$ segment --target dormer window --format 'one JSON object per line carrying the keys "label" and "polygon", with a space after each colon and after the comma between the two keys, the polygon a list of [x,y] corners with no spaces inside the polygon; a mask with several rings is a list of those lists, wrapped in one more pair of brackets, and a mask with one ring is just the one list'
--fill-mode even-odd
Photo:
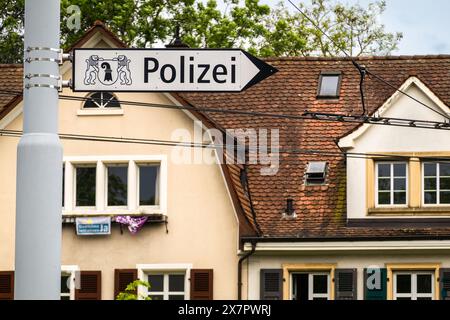
{"label": "dormer window", "polygon": [[306,185],[320,185],[325,184],[327,168],[327,162],[310,162],[307,167],[306,174]]}
{"label": "dormer window", "polygon": [[103,109],[107,108],[108,109],[112,108],[119,109],[121,107],[119,102],[113,94],[108,92],[98,92],[90,94],[87,98],[89,99],[83,104],[83,109]]}
{"label": "dormer window", "polygon": [[319,80],[318,93],[317,97],[321,99],[338,99],[340,94],[340,89],[342,77],[342,72],[321,72]]}

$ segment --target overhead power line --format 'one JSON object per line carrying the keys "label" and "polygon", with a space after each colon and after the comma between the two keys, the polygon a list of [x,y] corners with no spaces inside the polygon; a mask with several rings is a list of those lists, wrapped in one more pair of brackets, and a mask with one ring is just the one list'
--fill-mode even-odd
{"label": "overhead power line", "polygon": [[[81,141],[102,142],[133,144],[138,144],[162,146],[190,148],[216,149],[220,148],[225,149],[228,147],[234,150],[238,146],[234,145],[207,143],[184,142],[180,142],[168,140],[149,139],[139,138],[91,135],[85,135],[66,133],[59,133],[60,139],[67,140]],[[247,147],[246,149],[250,152],[258,152],[262,150],[265,152],[278,152],[282,154],[293,154],[316,155],[331,157],[342,157],[358,159],[388,158],[398,160],[408,160],[412,157],[406,155],[396,154],[368,153],[360,153],[337,151],[307,149],[295,148],[257,148]],[[23,132],[18,130],[12,130],[0,129],[0,136],[13,137],[18,137],[22,136]],[[428,157],[426,158],[432,160],[432,159],[450,161],[450,157]],[[414,161],[421,161],[419,160],[411,160]]]}
{"label": "overhead power line", "polygon": [[[301,115],[291,115],[276,113],[268,113],[240,110],[232,109],[195,107],[184,105],[179,106],[175,105],[148,103],[136,101],[116,100],[120,104],[124,105],[155,108],[187,110],[201,112],[218,113],[269,118],[297,120],[310,120],[334,122],[347,122],[361,124],[366,123],[376,125],[403,127],[436,130],[445,130],[450,131],[450,123],[423,120],[400,118],[377,117],[369,116],[353,116],[349,115],[306,112]],[[95,101],[95,98],[70,96],[66,95],[60,95],[60,100],[79,101]],[[14,91],[0,90],[0,94],[5,93],[9,94]],[[19,91],[15,93],[21,94]]]}
{"label": "overhead power line", "polygon": [[400,89],[396,86],[391,83],[380,76],[370,71],[367,66],[363,67],[357,63],[354,57],[349,54],[339,45],[318,25],[302,10],[298,6],[294,4],[292,0],[288,0],[290,4],[306,18],[311,24],[339,49],[346,57],[350,58],[352,62],[361,74],[360,88],[364,115],[366,110],[365,106],[363,88],[364,76],[362,72],[364,68],[364,73],[366,73],[372,76],[386,85],[394,89],[398,92],[402,94],[425,107],[448,120],[450,120],[450,115],[443,113],[438,111],[416,98]]}

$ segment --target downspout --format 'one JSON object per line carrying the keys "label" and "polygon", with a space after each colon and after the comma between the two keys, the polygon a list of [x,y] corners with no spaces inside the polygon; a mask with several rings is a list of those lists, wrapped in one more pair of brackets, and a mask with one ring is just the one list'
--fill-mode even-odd
{"label": "downspout", "polygon": [[250,258],[255,252],[256,248],[256,240],[253,240],[251,243],[252,247],[251,251],[247,253],[239,259],[238,266],[238,300],[241,300],[242,298],[242,263],[246,260]]}

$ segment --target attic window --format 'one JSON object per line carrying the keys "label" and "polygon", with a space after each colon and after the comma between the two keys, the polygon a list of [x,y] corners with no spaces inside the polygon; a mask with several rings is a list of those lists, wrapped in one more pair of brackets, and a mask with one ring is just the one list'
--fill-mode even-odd
{"label": "attic window", "polygon": [[325,184],[327,168],[327,163],[325,162],[310,162],[307,167],[306,174],[306,184],[309,185],[320,185]]}
{"label": "attic window", "polygon": [[339,98],[342,76],[341,72],[322,72],[320,75],[319,81],[318,94],[317,98],[328,99],[335,99]]}
{"label": "attic window", "polygon": [[97,109],[114,108],[119,108],[121,107],[119,102],[116,98],[112,93],[104,92],[97,92],[88,96],[86,101],[83,106],[83,109],[92,109],[99,108]]}

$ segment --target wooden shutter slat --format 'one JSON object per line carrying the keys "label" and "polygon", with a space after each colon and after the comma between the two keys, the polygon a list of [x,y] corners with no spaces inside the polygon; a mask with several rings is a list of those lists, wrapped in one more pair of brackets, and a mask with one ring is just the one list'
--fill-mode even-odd
{"label": "wooden shutter slat", "polygon": [[441,268],[440,271],[439,281],[440,295],[440,299],[443,300],[450,300],[450,268]]}
{"label": "wooden shutter slat", "polygon": [[283,300],[283,269],[260,269],[260,300]]}
{"label": "wooden shutter slat", "polygon": [[1,271],[0,274],[0,300],[14,300],[14,271]]}
{"label": "wooden shutter slat", "polygon": [[357,300],[357,269],[335,269],[335,284],[336,300]]}
{"label": "wooden shutter slat", "polygon": [[190,275],[190,300],[213,300],[213,269],[192,269]]}
{"label": "wooden shutter slat", "polygon": [[101,271],[80,271],[80,280],[79,282],[80,288],[76,289],[75,294],[75,300],[101,300]]}
{"label": "wooden shutter slat", "polygon": [[126,287],[131,283],[137,280],[137,269],[115,269],[114,282],[115,280],[114,287],[114,299],[116,299],[119,294],[123,292],[125,292]]}
{"label": "wooden shutter slat", "polygon": [[387,300],[387,269],[385,268],[381,268],[380,271],[380,279],[378,279],[380,284],[380,288],[369,288],[368,285],[368,279],[372,274],[368,274],[368,269],[364,269],[364,299],[367,300]]}

